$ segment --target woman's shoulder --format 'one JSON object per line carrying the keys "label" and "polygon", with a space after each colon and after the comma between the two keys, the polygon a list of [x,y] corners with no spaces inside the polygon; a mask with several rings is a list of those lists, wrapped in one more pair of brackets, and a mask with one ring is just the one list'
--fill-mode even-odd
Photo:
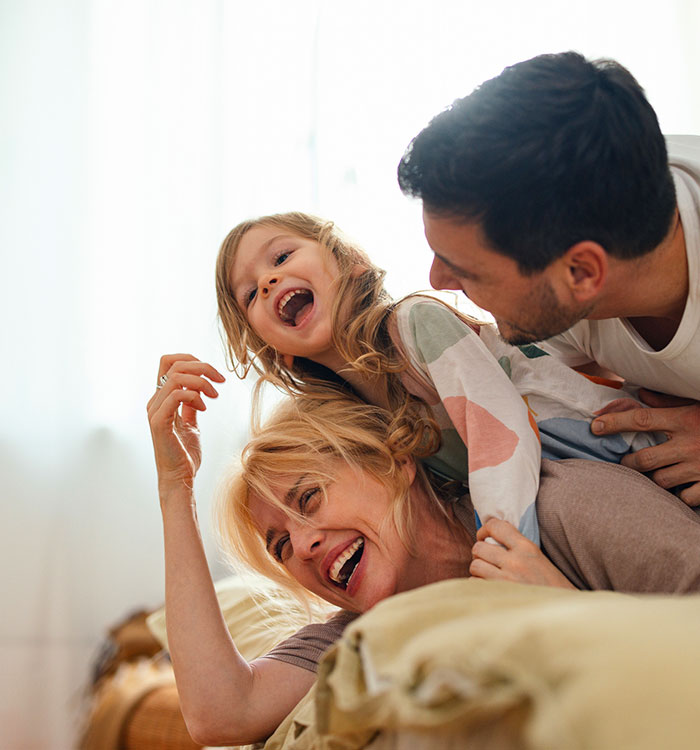
{"label": "woman's shoulder", "polygon": [[306,625],[271,649],[264,657],[292,664],[315,673],[318,662],[325,651],[340,638],[347,625],[360,615],[346,610],[340,610],[324,622],[317,622]]}
{"label": "woman's shoulder", "polygon": [[[589,528],[588,520],[599,519],[604,522],[607,515],[624,512],[626,507],[632,503],[635,492],[640,492],[645,496],[656,494],[656,490],[663,494],[667,494],[636,471],[616,464],[592,460],[576,459],[549,460],[542,459],[540,487],[537,500],[538,515],[547,522],[555,522],[559,525]],[[611,508],[612,504],[616,504],[616,511]]]}
{"label": "woman's shoulder", "polygon": [[[542,461],[540,489],[537,499],[537,510],[543,549],[555,565],[579,587],[634,592],[672,592],[700,590],[700,560],[696,551],[700,545],[700,517],[679,499],[639,472],[617,464],[580,459],[546,460]],[[648,565],[650,561],[664,560],[664,565]]]}
{"label": "woman's shoulder", "polygon": [[543,460],[539,492],[537,499],[537,512],[543,534],[553,538],[564,534],[570,543],[575,539],[588,546],[604,547],[614,542],[616,546],[625,545],[627,535],[632,534],[645,538],[658,528],[685,527],[682,534],[690,533],[700,541],[700,516],[673,494],[663,489],[642,473],[619,464],[585,459]]}

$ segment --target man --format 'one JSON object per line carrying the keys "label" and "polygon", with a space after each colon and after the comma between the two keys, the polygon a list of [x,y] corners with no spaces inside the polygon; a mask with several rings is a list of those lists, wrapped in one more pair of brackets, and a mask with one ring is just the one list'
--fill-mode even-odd
{"label": "man", "polygon": [[655,113],[631,73],[613,61],[590,62],[575,52],[537,57],[508,68],[439,115],[411,142],[398,168],[402,192],[422,199],[426,237],[435,254],[430,281],[437,288],[462,289],[477,305],[493,313],[503,338],[517,345],[548,338],[543,347],[577,368],[591,363],[653,391],[641,390],[642,399],[653,408],[608,414],[593,421],[592,429],[602,434],[638,429],[666,431],[669,441],[626,457],[623,463],[651,474],[665,488],[687,485],[678,493],[689,505],[700,505],[700,376],[700,137],[662,137]]}

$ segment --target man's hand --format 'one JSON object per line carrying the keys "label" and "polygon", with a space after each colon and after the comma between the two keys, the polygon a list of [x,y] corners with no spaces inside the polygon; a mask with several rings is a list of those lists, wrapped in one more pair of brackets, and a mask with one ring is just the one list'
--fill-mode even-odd
{"label": "man's hand", "polygon": [[[498,580],[566,588],[576,588],[553,564],[534,543],[525,537],[509,522],[493,518],[487,521],[477,532],[477,541],[472,548],[472,560],[469,571],[472,576],[488,580]],[[489,537],[499,543],[493,544],[486,541]]]}
{"label": "man's hand", "polygon": [[642,402],[653,408],[640,408],[612,413],[604,413],[592,422],[591,429],[597,436],[629,431],[656,431],[666,434],[667,441],[657,446],[645,448],[624,457],[620,463],[644,473],[649,472],[652,479],[663,488],[670,489],[680,485],[689,485],[679,492],[679,497],[690,506],[700,506],[700,406],[699,402],[640,389],[639,396]]}

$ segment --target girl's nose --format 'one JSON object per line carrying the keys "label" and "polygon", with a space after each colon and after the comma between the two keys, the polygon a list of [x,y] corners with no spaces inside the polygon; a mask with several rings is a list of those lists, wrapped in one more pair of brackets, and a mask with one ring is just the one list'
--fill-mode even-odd
{"label": "girl's nose", "polygon": [[263,297],[266,298],[272,293],[274,287],[278,282],[278,278],[275,276],[271,276],[264,279],[261,285],[260,292]]}

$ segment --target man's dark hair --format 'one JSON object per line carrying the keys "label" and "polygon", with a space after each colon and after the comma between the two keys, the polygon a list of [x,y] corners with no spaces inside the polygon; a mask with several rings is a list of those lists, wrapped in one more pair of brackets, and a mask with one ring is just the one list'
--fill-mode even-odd
{"label": "man's dark hair", "polygon": [[512,66],[439,114],[411,142],[398,167],[399,186],[405,194],[422,199],[427,213],[467,222],[478,222],[491,248],[516,260],[523,273],[542,270],[578,241],[589,240],[599,243],[610,254],[624,259],[641,256],[659,245],[668,232],[675,208],[675,188],[668,164],[665,142],[654,111],[636,80],[624,67],[612,60],[588,61],[578,53],[545,54]]}

